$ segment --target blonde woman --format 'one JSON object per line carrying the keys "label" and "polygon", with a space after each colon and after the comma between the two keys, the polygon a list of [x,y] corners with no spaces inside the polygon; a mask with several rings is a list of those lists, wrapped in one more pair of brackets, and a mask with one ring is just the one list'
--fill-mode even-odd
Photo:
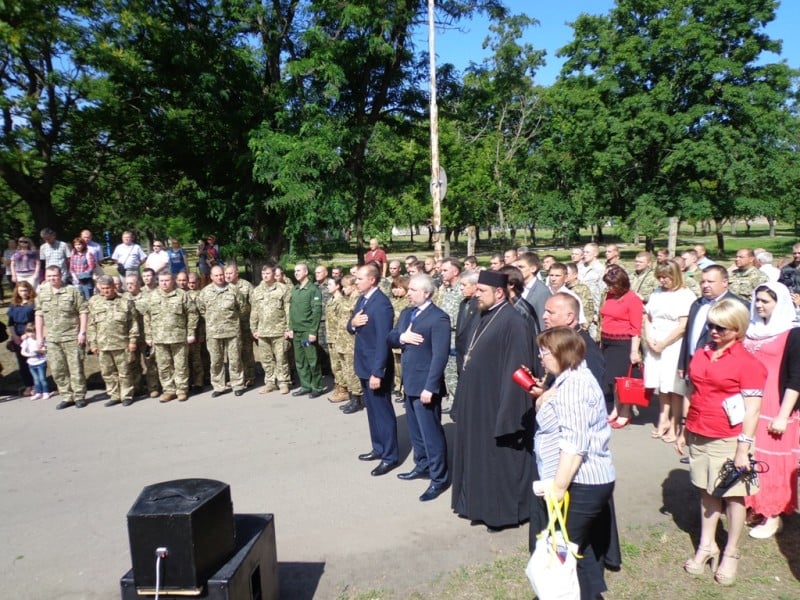
{"label": "blonde woman", "polygon": [[[743,342],[750,321],[747,307],[735,300],[725,299],[716,303],[709,311],[707,319],[711,342],[695,353],[689,367],[690,389],[688,393],[689,402],[685,426],[674,445],[681,455],[688,446],[690,465],[690,480],[701,492],[701,529],[699,545],[694,556],[684,563],[684,570],[691,575],[703,575],[706,563],[710,563],[715,581],[722,585],[732,585],[735,581],[740,557],[739,544],[746,517],[745,496],[757,493],[758,489],[754,483],[741,480],[715,497],[714,492],[718,485],[720,472],[727,460],[731,459],[737,470],[748,470],[767,372],[758,359],[745,349]],[[717,527],[724,509],[727,519],[728,537],[722,554],[715,541]],[[730,418],[724,407],[724,402],[729,405],[738,404],[744,415],[742,419]]]}
{"label": "blonde woman", "polygon": [[659,421],[656,429],[652,433],[652,437],[671,444],[675,443],[682,413],[682,406],[685,387],[683,379],[678,377],[677,368],[681,346],[681,341],[684,335],[690,309],[696,298],[694,294],[685,286],[681,269],[675,261],[670,260],[658,264],[655,270],[655,275],[660,287],[654,290],[649,299],[645,308],[646,317],[643,323],[644,343],[644,383],[645,387],[658,393],[660,406]]}

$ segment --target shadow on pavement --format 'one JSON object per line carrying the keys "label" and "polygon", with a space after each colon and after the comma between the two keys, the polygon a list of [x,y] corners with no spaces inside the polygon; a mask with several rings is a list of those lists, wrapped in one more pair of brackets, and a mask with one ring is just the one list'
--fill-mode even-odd
{"label": "shadow on pavement", "polygon": [[314,598],[318,586],[325,569],[325,563],[321,562],[278,562],[280,597],[298,600],[310,600]]}

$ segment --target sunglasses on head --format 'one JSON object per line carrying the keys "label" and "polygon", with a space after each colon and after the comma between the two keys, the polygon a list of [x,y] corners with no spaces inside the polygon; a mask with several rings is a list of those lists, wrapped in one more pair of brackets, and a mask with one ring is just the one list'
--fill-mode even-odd
{"label": "sunglasses on head", "polygon": [[709,331],[715,331],[720,334],[725,333],[729,329],[718,324],[709,322],[707,326],[708,326]]}

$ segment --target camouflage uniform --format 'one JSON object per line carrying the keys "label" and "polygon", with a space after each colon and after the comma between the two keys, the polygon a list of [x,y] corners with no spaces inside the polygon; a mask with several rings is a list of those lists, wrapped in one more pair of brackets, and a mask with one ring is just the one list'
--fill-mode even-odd
{"label": "camouflage uniform", "polygon": [[359,296],[356,292],[349,296],[343,296],[339,307],[341,316],[341,326],[343,333],[337,340],[336,350],[343,376],[345,386],[350,395],[355,396],[361,396],[363,392],[360,380],[355,373],[354,360],[354,350],[355,336],[349,334],[346,330],[346,324],[350,319]]}
{"label": "camouflage uniform", "polygon": [[580,299],[586,323],[581,325],[583,329],[588,331],[592,339],[597,339],[597,324],[598,320],[597,309],[590,289],[584,284],[578,281],[571,284],[566,284],[566,287]]}
{"label": "camouflage uniform", "polygon": [[255,287],[248,281],[240,278],[235,284],[239,290],[242,301],[241,326],[241,354],[244,373],[245,385],[251,385],[254,383],[256,374],[255,366],[254,343],[250,322],[251,306],[251,296]]}
{"label": "camouflage uniform", "polygon": [[236,392],[244,389],[244,379],[242,370],[240,320],[242,305],[241,297],[237,288],[229,284],[221,288],[211,283],[198,294],[197,305],[198,312],[205,317],[207,342],[211,365],[211,382],[215,392],[222,392],[226,390],[224,361],[227,354],[230,382]]}
{"label": "camouflage uniform", "polygon": [[648,267],[639,273],[635,271],[631,274],[630,281],[630,289],[638,295],[644,304],[648,302],[651,294],[659,285],[652,267]]}
{"label": "camouflage uniform", "polygon": [[753,292],[760,285],[768,282],[768,278],[765,274],[755,267],[751,267],[747,269],[734,268],[729,271],[729,283],[728,290],[743,299],[749,303],[752,299]]}
{"label": "camouflage uniform", "polygon": [[78,336],[80,328],[80,314],[88,312],[87,304],[78,288],[70,285],[56,289],[44,282],[40,287],[35,303],[35,316],[43,319],[47,350],[47,359],[59,393],[67,404],[75,402],[84,402],[86,393],[86,383],[83,364],[84,350],[78,343]]}
{"label": "camouflage uniform", "polygon": [[88,301],[88,313],[87,342],[90,348],[98,350],[98,359],[101,375],[105,384],[107,393],[111,401],[132,401],[134,393],[133,380],[131,376],[133,363],[136,357],[136,352],[130,352],[128,348],[130,344],[137,345],[140,335],[137,312],[132,302],[118,295],[111,300],[97,294]]}
{"label": "camouflage uniform", "polygon": [[344,296],[334,296],[328,300],[324,310],[327,332],[327,343],[331,366],[331,370],[334,380],[335,388],[330,400],[335,402],[347,400],[348,398],[341,361],[338,351],[338,347],[343,330],[346,335],[350,335],[343,328],[342,313],[341,315]]}
{"label": "camouflage uniform", "polygon": [[434,303],[446,313],[450,318],[451,333],[450,344],[450,355],[447,362],[444,374],[445,384],[451,403],[455,401],[455,396],[458,380],[458,371],[456,362],[455,339],[455,331],[462,295],[458,287],[443,285],[436,290],[433,299]]}
{"label": "camouflage uniform", "polygon": [[[205,346],[205,319],[198,314],[198,322],[194,332],[195,339],[195,343],[188,346],[189,379],[191,387],[202,388],[206,379],[209,369],[209,359],[207,350]],[[199,290],[187,290],[187,294],[196,307],[196,303]]]}
{"label": "camouflage uniform", "polygon": [[[401,362],[402,348],[391,348],[394,365],[394,383],[393,381],[394,392],[399,395],[402,394],[402,367]],[[408,305],[408,300],[406,296],[400,297],[396,297],[392,295],[390,299],[394,312],[393,326],[396,326],[401,313]]]}
{"label": "camouflage uniform", "polygon": [[321,370],[326,373],[330,365],[331,358],[328,346],[328,340],[326,318],[326,308],[327,304],[331,298],[331,294],[328,290],[327,284],[328,278],[321,284],[314,283],[319,289],[321,300],[321,310],[319,327],[317,335],[317,341],[318,357],[320,364]]}
{"label": "camouflage uniform", "polygon": [[[146,378],[146,390],[153,397],[158,396],[159,382],[155,354],[151,349],[149,352],[144,339],[144,323],[143,316],[144,306],[151,291],[143,288],[140,293],[135,297],[127,292],[123,294],[123,298],[133,301],[137,314],[138,327],[140,333],[137,345],[136,355],[133,359],[131,373],[131,379],[135,389],[140,385],[143,372]],[[144,371],[141,364],[144,363]]]}
{"label": "camouflage uniform", "polygon": [[694,278],[690,276],[686,276],[684,279],[684,283],[687,288],[694,293],[694,294],[698,299],[701,295],[701,289],[698,281],[694,279]]}
{"label": "camouflage uniform", "polygon": [[279,282],[275,282],[268,286],[265,282],[261,282],[253,291],[250,297],[251,309],[249,326],[251,331],[259,336],[258,342],[259,358],[265,374],[264,382],[266,386],[266,391],[275,391],[276,387],[276,382],[282,393],[287,393],[291,381],[288,363],[288,343],[284,335],[287,329],[287,316],[288,310],[286,290],[287,286]]}
{"label": "camouflage uniform", "polygon": [[187,337],[195,333],[198,318],[196,305],[183,290],[175,289],[168,292],[158,289],[150,293],[144,305],[144,323],[146,340],[152,343],[155,352],[159,377],[164,395],[163,399],[170,395],[178,395],[179,399],[185,399],[189,386],[188,349]]}

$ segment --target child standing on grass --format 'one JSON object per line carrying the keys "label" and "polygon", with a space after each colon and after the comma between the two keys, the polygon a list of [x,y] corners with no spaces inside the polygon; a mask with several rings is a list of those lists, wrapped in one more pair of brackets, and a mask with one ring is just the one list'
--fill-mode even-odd
{"label": "child standing on grass", "polygon": [[27,358],[27,363],[34,381],[34,394],[31,400],[47,399],[50,397],[46,375],[46,356],[43,348],[40,352],[36,339],[34,323],[28,323],[25,328],[25,332],[21,339],[21,355]]}

